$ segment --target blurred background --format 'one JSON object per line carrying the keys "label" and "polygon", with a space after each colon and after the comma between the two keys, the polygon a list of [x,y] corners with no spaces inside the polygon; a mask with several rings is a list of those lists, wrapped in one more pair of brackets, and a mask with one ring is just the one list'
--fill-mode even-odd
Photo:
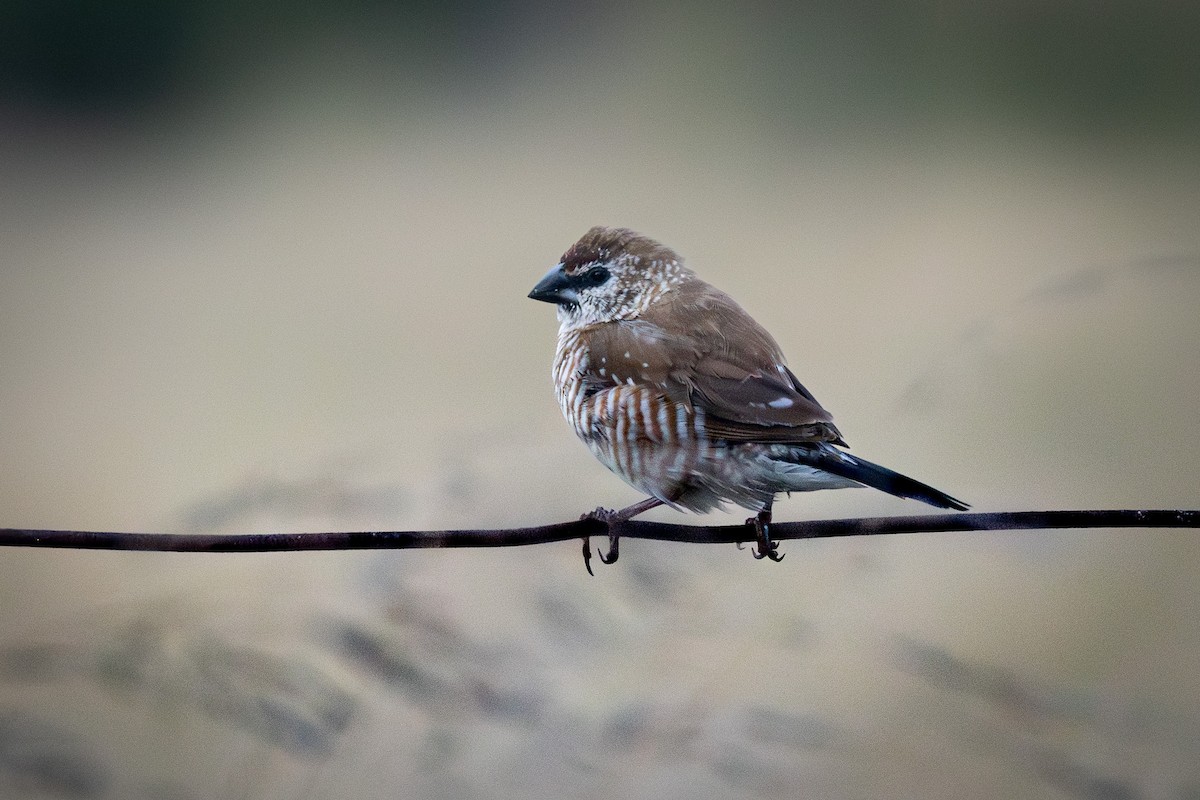
{"label": "blurred background", "polygon": [[[628,225],[666,242],[765,324],[858,452],[990,510],[1200,506],[1200,92],[1200,5],[1167,2],[710,4],[445,2],[432,4],[11,0],[0,3],[0,526],[184,533],[490,527],[546,523],[638,499],[574,440],[552,397],[553,310],[524,296],[567,247],[593,224]],[[928,535],[787,544],[784,564],[757,562],[733,548],[626,542],[620,562],[588,578],[574,543],[501,551],[232,555],[123,554],[5,549],[0,560],[0,796],[18,798],[627,797],[1200,798],[1200,538],[1193,532],[1127,530]],[[924,507],[870,491],[793,496],[776,507],[785,519],[923,513]]]}

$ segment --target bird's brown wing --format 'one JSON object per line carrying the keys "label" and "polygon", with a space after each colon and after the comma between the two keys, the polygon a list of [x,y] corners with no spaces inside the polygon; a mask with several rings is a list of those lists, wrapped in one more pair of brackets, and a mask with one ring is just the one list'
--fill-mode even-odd
{"label": "bird's brown wing", "polygon": [[637,319],[594,326],[587,335],[591,358],[587,375],[589,386],[628,383],[656,386],[669,400],[704,409],[708,435],[733,442],[843,442],[830,416],[784,365],[782,354],[771,336],[728,296],[696,280],[697,286],[673,293]]}

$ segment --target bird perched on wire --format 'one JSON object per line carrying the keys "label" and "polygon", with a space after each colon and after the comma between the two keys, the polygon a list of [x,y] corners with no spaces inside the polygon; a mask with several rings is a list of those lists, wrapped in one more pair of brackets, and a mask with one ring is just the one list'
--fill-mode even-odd
{"label": "bird perched on wire", "polygon": [[[625,520],[659,505],[705,513],[729,501],[755,512],[756,558],[782,559],[769,533],[773,500],[777,493],[866,486],[942,508],[965,510],[968,505],[932,487],[845,452],[846,443],[828,413],[790,371],[775,339],[727,295],[696,276],[673,250],[632,230],[597,226],[587,232],[528,294],[533,299],[556,304],[560,325],[553,367],[554,386],[564,418],[600,461],[649,498],[619,511],[596,510],[592,515],[609,522]],[[616,560],[616,537],[612,535],[610,549],[604,563]]]}

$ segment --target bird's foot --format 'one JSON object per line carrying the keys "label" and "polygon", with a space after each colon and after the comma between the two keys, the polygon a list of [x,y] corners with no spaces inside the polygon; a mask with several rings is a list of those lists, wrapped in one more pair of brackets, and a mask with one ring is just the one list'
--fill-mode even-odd
{"label": "bird's foot", "polygon": [[592,519],[606,524],[620,519],[620,512],[613,509],[602,507],[597,508],[581,516],[581,519],[585,520]]}
{"label": "bird's foot", "polygon": [[[581,520],[595,520],[603,523],[608,526],[609,548],[607,553],[599,552],[598,556],[601,563],[608,565],[615,563],[619,556],[619,536],[612,527],[614,523],[622,521],[627,518],[622,512],[601,507],[582,515]],[[590,542],[590,537],[583,537],[583,555],[585,566],[589,574],[594,576],[591,566],[591,560],[592,552]]]}
{"label": "bird's foot", "polygon": [[[765,557],[774,562],[782,561],[786,554],[778,553],[778,543],[773,541],[770,536],[769,529],[772,518],[771,512],[765,510],[760,512],[755,516],[746,520],[747,526],[753,526],[755,533],[756,547],[751,553],[757,561]],[[740,541],[737,546],[741,549]]]}

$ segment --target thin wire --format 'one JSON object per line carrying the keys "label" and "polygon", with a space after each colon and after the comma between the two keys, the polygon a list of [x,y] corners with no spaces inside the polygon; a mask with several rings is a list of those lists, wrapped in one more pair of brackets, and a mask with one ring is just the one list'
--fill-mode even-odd
{"label": "thin wire", "polygon": [[[14,529],[0,529],[0,546],[135,551],[232,553],[239,552],[292,552],[375,549],[460,548],[524,546],[615,534],[621,537],[688,543],[726,544],[754,541],[753,525],[701,526],[631,520],[609,523],[588,516],[575,521],[542,526],[505,529],[229,534],[178,534]],[[1200,528],[1200,510],[1062,510],[859,518],[771,523],[770,534],[773,540],[810,539],[918,533],[1048,529],[1141,528]]]}

